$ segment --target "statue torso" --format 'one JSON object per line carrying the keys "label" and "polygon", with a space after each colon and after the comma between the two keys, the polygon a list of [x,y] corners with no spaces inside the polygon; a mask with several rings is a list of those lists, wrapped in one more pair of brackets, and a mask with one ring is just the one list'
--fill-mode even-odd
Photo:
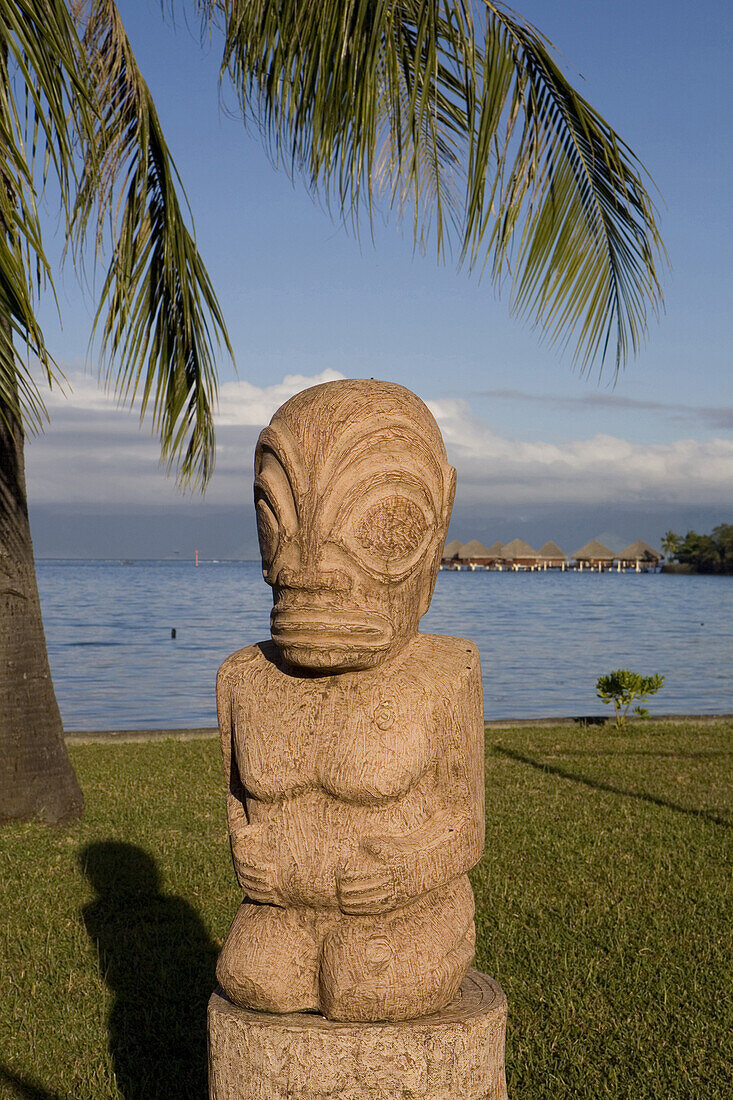
{"label": "statue torso", "polygon": [[[283,868],[291,902],[328,907],[336,904],[335,873],[356,855],[361,838],[403,833],[420,826],[431,814],[436,777],[436,733],[441,727],[440,715],[452,693],[460,692],[476,650],[463,639],[419,634],[394,660],[372,671],[306,678],[293,675],[279,659],[272,642],[249,647],[231,656],[222,668],[219,690],[229,692],[232,723],[232,756],[244,789],[248,821],[266,828],[274,854]],[[313,835],[330,838],[322,848],[313,842]]]}

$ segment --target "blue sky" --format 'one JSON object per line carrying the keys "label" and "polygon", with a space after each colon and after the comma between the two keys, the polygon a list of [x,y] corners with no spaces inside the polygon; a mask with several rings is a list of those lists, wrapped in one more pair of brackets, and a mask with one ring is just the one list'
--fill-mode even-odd
{"label": "blue sky", "polygon": [[43,437],[30,442],[28,460],[32,524],[39,554],[184,554],[200,540],[212,556],[255,552],[249,489],[251,447],[260,422],[293,388],[285,376],[317,379],[323,372],[387,378],[411,387],[434,407],[460,476],[453,534],[457,537],[555,539],[568,550],[602,532],[654,540],[669,526],[682,529],[733,519],[733,384],[729,367],[731,339],[731,100],[729,70],[732,18],[728,4],[703,0],[693,8],[676,0],[619,0],[613,5],[597,0],[526,0],[516,6],[556,44],[566,72],[641,158],[659,189],[660,223],[672,266],[665,279],[666,314],[651,326],[646,346],[613,385],[613,369],[584,376],[513,319],[490,285],[414,252],[408,231],[388,221],[358,242],[314,204],[302,185],[273,170],[257,139],[220,109],[217,44],[201,48],[197,29],[163,24],[158,0],[119,3],[143,73],[151,86],[194,213],[198,242],[223,306],[236,354],[238,377],[222,357],[223,399],[219,466],[205,503],[181,496],[158,470],[155,446],[133,417],[105,406],[79,371],[86,363],[91,304],[83,302],[71,269],[58,284],[65,327],[59,332],[50,305],[44,311],[48,337],[76,389],[65,404],[52,397],[52,422]]}

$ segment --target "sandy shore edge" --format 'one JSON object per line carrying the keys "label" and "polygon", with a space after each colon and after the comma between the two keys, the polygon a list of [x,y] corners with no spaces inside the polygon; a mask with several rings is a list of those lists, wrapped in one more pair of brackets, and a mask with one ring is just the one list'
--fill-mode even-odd
{"label": "sandy shore edge", "polygon": [[[127,730],[65,731],[64,737],[67,744],[81,744],[102,742],[113,743],[138,743],[159,740],[170,740],[185,741],[218,738],[218,729],[214,727],[199,728],[182,728]],[[586,724],[600,725],[613,720],[607,715],[591,715],[587,716],[513,719],[485,721],[486,730],[498,730],[525,727],[573,726]],[[699,723],[723,721],[733,721],[733,714],[696,715],[688,714],[654,715],[649,718],[654,721],[672,721],[680,723]]]}

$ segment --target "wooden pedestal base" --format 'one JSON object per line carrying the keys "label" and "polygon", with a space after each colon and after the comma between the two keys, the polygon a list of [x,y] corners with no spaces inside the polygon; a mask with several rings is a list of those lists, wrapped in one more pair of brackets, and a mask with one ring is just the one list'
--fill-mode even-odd
{"label": "wooden pedestal base", "polygon": [[439,1014],[399,1023],[336,1023],[314,1014],[275,1015],[236,1008],[217,990],[211,997],[208,1010],[210,1100],[460,1100],[507,1100],[504,1066],[504,1054],[507,1004],[505,995],[493,979],[472,969],[468,972],[456,999]]}

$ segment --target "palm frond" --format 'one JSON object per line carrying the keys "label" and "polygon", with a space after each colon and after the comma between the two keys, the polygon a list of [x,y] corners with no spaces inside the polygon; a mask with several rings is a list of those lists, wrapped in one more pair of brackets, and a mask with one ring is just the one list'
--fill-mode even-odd
{"label": "palm frond", "polygon": [[48,175],[52,172],[58,182],[63,209],[69,217],[73,200],[76,135],[91,133],[91,113],[86,74],[72,17],[63,0],[0,0],[0,140],[3,146],[3,163],[0,172],[0,316],[2,331],[0,342],[0,405],[31,428],[39,426],[45,414],[43,399],[22,349],[38,359],[49,383],[59,375],[48,349],[35,310],[39,292],[46,284],[53,288],[50,265],[45,253],[37,203]]}
{"label": "palm frond", "polygon": [[[656,223],[656,210],[644,184],[645,171],[634,154],[591,105],[574,90],[553,60],[550,44],[539,32],[502,5],[484,0],[486,11],[483,96],[477,100],[471,131],[482,151],[471,149],[471,168],[467,176],[467,219],[462,253],[472,266],[485,264],[489,253],[495,282],[510,272],[513,310],[546,330],[551,340],[565,345],[575,338],[575,355],[583,368],[612,351],[616,370],[641,346],[650,315],[658,311],[663,300],[656,262],[665,255]],[[475,168],[488,161],[488,188]],[[488,76],[490,71],[502,73],[500,86]]]}
{"label": "palm frond", "polygon": [[459,2],[460,18],[448,22],[437,4],[410,0],[400,4],[368,0],[323,4],[292,1],[200,0],[204,21],[221,21],[226,39],[221,73],[232,78],[245,118],[259,127],[274,160],[305,176],[313,190],[323,195],[338,211],[356,219],[363,204],[371,211],[376,195],[383,192],[403,211],[412,200],[417,236],[426,237],[429,222],[436,220],[439,250],[446,244],[442,224],[459,215],[460,179],[459,142],[465,134],[465,111],[461,103],[461,85],[454,72],[456,59],[469,47],[468,18]]}
{"label": "palm frond", "polygon": [[103,285],[94,326],[100,333],[106,383],[125,404],[139,403],[141,420],[150,409],[168,468],[177,465],[181,482],[205,486],[212,473],[214,458],[213,408],[216,400],[215,342],[222,343],[232,356],[225,323],[208,274],[185,220],[178,193],[180,182],[148,88],[140,72],[117,9],[112,0],[92,0],[81,14],[84,30],[82,38],[97,95],[99,112],[95,135],[95,156],[87,158],[77,197],[74,231],[77,245],[82,246],[92,226],[99,247],[109,229],[114,242],[111,261]]}
{"label": "palm frond", "polygon": [[303,174],[312,189],[357,221],[361,208],[371,214],[379,197],[403,216],[411,206],[415,241],[424,245],[432,233],[440,253],[454,243],[461,261],[482,271],[488,264],[498,287],[510,276],[512,309],[562,344],[572,344],[581,367],[613,351],[616,369],[639,347],[650,317],[663,302],[657,266],[664,254],[642,167],[629,148],[562,75],[543,36],[503,4],[462,0],[225,0],[197,0],[204,27],[219,22],[225,42],[221,73],[233,81],[245,120],[258,126],[274,159]]}

